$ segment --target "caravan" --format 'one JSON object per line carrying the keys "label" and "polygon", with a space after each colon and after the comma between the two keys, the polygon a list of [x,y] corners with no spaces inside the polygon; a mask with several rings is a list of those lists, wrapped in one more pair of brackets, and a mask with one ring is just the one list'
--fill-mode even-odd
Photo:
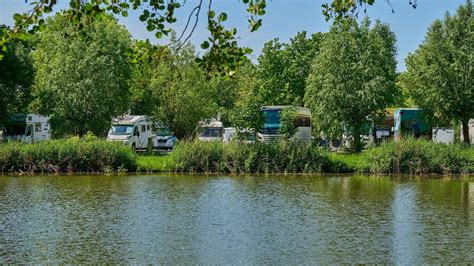
{"label": "caravan", "polygon": [[51,138],[51,129],[49,121],[49,117],[33,114],[18,114],[10,116],[10,117],[2,130],[2,139],[5,141],[19,141],[27,143],[33,143],[52,139]]}
{"label": "caravan", "polygon": [[396,109],[394,116],[394,137],[396,141],[408,136],[419,138],[432,139],[432,128],[430,124],[424,117],[423,110],[416,108],[406,108],[404,109]]}
{"label": "caravan", "polygon": [[213,119],[206,121],[202,121],[199,123],[198,130],[198,139],[201,141],[223,141],[224,134],[224,130],[223,123],[215,119]]}
{"label": "caravan", "polygon": [[134,150],[147,149],[148,145],[148,139],[156,136],[152,132],[152,123],[146,116],[131,115],[120,118],[113,118],[111,129],[109,131],[107,138],[108,141],[117,141],[129,146]]}
{"label": "caravan", "polygon": [[[290,108],[292,106],[265,106],[260,110],[263,114],[265,120],[263,130],[257,134],[258,140],[265,142],[269,142],[280,138],[280,133],[279,133],[281,125],[280,120],[280,112],[286,108]],[[309,143],[311,142],[311,113],[310,109],[302,107],[294,107],[296,112],[296,117],[294,123],[295,129],[296,127],[296,132],[292,138],[293,139],[297,139]]]}

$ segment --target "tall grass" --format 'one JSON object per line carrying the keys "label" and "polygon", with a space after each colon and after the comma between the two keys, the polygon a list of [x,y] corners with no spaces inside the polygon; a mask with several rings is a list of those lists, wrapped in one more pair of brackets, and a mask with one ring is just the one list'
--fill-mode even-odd
{"label": "tall grass", "polygon": [[316,147],[298,142],[279,142],[268,144],[262,143],[248,144],[236,142],[225,145],[219,142],[181,142],[176,148],[172,155],[175,165],[176,171],[189,172],[210,172],[251,173],[317,173],[327,171],[330,167],[328,154]]}
{"label": "tall grass", "polygon": [[468,154],[469,150],[459,145],[452,145],[438,144],[424,140],[409,139],[397,142],[388,142],[383,144],[377,148],[373,148],[368,151],[368,162],[371,172],[376,173],[391,173],[414,174],[418,174],[437,173],[441,174],[462,173],[468,173],[473,171],[473,161]]}
{"label": "tall grass", "polygon": [[27,144],[15,142],[0,145],[0,172],[99,172],[122,171],[134,171],[136,168],[136,161],[135,156],[131,149],[118,143],[101,140],[87,141],[71,140],[57,140],[31,144]]}

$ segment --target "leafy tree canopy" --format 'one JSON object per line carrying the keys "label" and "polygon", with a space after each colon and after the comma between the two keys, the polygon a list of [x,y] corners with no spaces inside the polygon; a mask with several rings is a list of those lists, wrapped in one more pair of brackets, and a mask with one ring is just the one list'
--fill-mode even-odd
{"label": "leafy tree canopy", "polygon": [[51,116],[51,123],[56,135],[76,134],[82,135],[91,130],[95,135],[103,135],[110,126],[111,117],[121,115],[127,111],[130,93],[128,83],[131,71],[127,52],[130,46],[130,34],[124,27],[119,25],[115,19],[106,16],[101,20],[91,20],[86,17],[82,18],[85,35],[70,35],[75,29],[75,25],[70,23],[66,14],[57,14],[47,20],[48,27],[39,34],[35,51],[32,53],[36,72],[33,93],[34,101],[30,107],[36,112]]}
{"label": "leafy tree canopy", "polygon": [[326,35],[322,42],[319,55],[315,58],[311,73],[308,78],[305,99],[305,103],[313,112],[313,126],[317,132],[325,132],[328,136],[340,137],[345,127],[354,129],[352,133],[356,150],[361,149],[360,136],[361,128],[368,116],[373,115],[387,107],[394,99],[396,71],[396,56],[395,36],[388,26],[377,21],[371,29],[369,19],[364,19],[360,26],[356,20],[351,20],[347,23],[334,25]]}
{"label": "leafy tree canopy", "polygon": [[[198,64],[205,69],[207,74],[214,73],[229,76],[234,75],[240,63],[244,60],[245,55],[251,53],[251,49],[239,46],[236,40],[237,32],[236,28],[226,28],[223,23],[227,20],[228,15],[224,12],[217,14],[213,7],[213,0],[208,0],[208,4],[199,0],[188,16],[183,19],[187,23],[178,40],[185,44],[196,28],[200,12],[207,12],[209,38],[200,45],[207,51],[202,58],[197,59]],[[149,31],[154,32],[156,37],[159,38],[172,32],[172,25],[177,21],[176,10],[182,7],[186,0],[95,0],[88,1],[77,0],[69,0],[70,8],[67,12],[67,17],[75,26],[76,32],[80,32],[84,27],[82,17],[92,17],[99,20],[105,14],[120,15],[126,17],[129,10],[141,10],[142,14],[139,17]],[[14,14],[15,27],[11,28],[4,27],[0,28],[0,47],[2,51],[7,49],[6,44],[11,40],[17,38],[25,38],[27,31],[32,32],[45,29],[46,25],[44,15],[53,12],[58,0],[41,0],[32,2],[30,11],[19,14]],[[375,0],[356,0],[352,1],[340,0],[334,0],[322,5],[324,15],[328,20],[333,18],[337,21],[357,15],[359,10],[374,4]],[[248,13],[249,31],[254,32],[263,24],[262,17],[266,11],[266,0],[242,0]],[[409,3],[416,7],[416,0],[410,0]],[[0,60],[3,55],[0,51]]]}
{"label": "leafy tree canopy", "polygon": [[[467,0],[465,5],[460,6],[455,15],[447,13],[444,20],[436,20],[429,29],[424,41],[417,50],[406,59],[407,71],[403,77],[402,82],[407,89],[410,96],[418,106],[430,112],[435,117],[435,121],[442,125],[453,121],[463,123],[463,128],[467,129],[469,119],[474,117],[474,33],[474,11],[472,1]],[[464,140],[469,144],[469,132],[464,130]]]}

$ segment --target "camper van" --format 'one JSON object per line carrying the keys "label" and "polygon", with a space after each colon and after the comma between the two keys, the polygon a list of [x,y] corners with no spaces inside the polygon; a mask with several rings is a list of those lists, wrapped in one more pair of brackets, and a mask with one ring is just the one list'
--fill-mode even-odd
{"label": "camper van", "polygon": [[146,116],[134,115],[131,115],[123,117],[113,119],[111,128],[108,133],[107,140],[121,142],[125,145],[129,146],[135,150],[140,150],[147,149],[148,145],[148,139],[156,136],[152,131],[152,123]]}
{"label": "camper van", "polygon": [[[269,142],[280,138],[280,134],[279,131],[281,126],[280,119],[280,112],[286,108],[290,108],[292,106],[265,106],[260,108],[265,120],[263,130],[257,134],[258,140],[265,142]],[[311,113],[310,109],[302,107],[294,107],[296,112],[296,118],[294,122],[294,126],[296,127],[296,132],[292,138],[294,140],[298,139],[308,143],[312,142],[311,141]]]}
{"label": "camper van", "polygon": [[3,141],[19,141],[27,143],[33,143],[52,139],[51,138],[51,129],[49,121],[49,117],[44,116],[35,114],[18,114],[10,116],[4,127],[2,131],[2,137]]}
{"label": "camper van", "polygon": [[400,140],[400,139],[408,136],[412,137],[419,138],[431,139],[432,132],[432,128],[430,124],[426,120],[423,116],[423,110],[416,108],[407,108],[403,109],[396,109],[394,115],[394,136],[395,140]]}
{"label": "camper van", "polygon": [[[474,119],[470,119],[468,126],[469,128],[469,133],[470,143],[473,144],[474,144]],[[462,126],[461,125],[460,132],[460,139],[462,143],[464,141],[463,130]]]}
{"label": "camper van", "polygon": [[223,141],[224,134],[224,130],[223,123],[215,119],[210,119],[212,120],[205,121],[201,121],[198,126],[198,139],[201,141]]}

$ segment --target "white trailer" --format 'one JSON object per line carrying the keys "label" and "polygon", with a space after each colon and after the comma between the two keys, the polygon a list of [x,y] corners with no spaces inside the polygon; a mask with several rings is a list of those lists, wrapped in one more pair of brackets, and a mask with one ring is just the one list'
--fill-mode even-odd
{"label": "white trailer", "polygon": [[152,130],[152,123],[146,116],[136,115],[130,115],[125,117],[115,118],[112,121],[112,125],[107,137],[107,141],[114,141],[121,142],[125,145],[129,146],[135,150],[143,150],[147,149],[148,145],[148,139],[156,136]]}
{"label": "white trailer", "polygon": [[[469,124],[469,136],[471,144],[474,144],[474,119],[470,119]],[[462,143],[464,140],[463,133],[463,129],[461,125],[460,135],[460,139]]]}
{"label": "white trailer", "polygon": [[439,128],[433,128],[432,131],[432,138],[433,142],[438,143],[453,144],[454,142],[454,129],[450,128],[443,128],[437,127]]}
{"label": "white trailer", "polygon": [[44,141],[51,139],[51,129],[49,121],[49,117],[35,114],[17,114],[11,116],[2,130],[2,139],[5,141],[19,141],[27,143],[32,143]]}
{"label": "white trailer", "polygon": [[223,141],[224,130],[223,123],[215,119],[205,121],[201,121],[198,126],[198,139],[201,141]]}
{"label": "white trailer", "polygon": [[257,140],[264,142],[270,142],[279,139],[281,136],[279,131],[282,125],[280,121],[280,114],[284,109],[289,108],[294,108],[296,113],[294,124],[296,131],[290,140],[299,140],[309,144],[312,138],[311,133],[311,113],[310,109],[302,107],[292,106],[264,106],[260,109],[265,119],[264,126],[261,132],[257,132]]}

